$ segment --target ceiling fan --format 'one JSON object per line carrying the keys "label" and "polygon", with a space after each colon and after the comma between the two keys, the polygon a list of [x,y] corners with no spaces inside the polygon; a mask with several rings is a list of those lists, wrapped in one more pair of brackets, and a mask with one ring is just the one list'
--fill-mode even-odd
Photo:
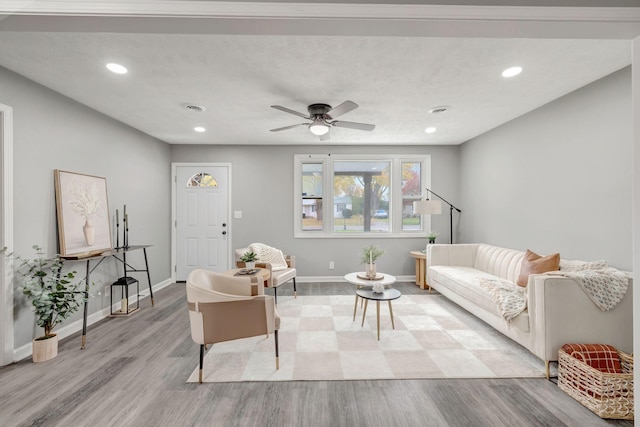
{"label": "ceiling fan", "polygon": [[368,131],[372,131],[376,125],[361,123],[333,120],[337,117],[358,108],[358,104],[348,100],[334,108],[327,104],[321,103],[312,104],[307,107],[308,114],[301,113],[278,105],[271,105],[272,108],[292,114],[311,121],[311,123],[300,123],[270,130],[273,132],[278,132],[300,126],[308,126],[309,130],[315,135],[319,136],[321,141],[329,140],[329,129],[333,126]]}

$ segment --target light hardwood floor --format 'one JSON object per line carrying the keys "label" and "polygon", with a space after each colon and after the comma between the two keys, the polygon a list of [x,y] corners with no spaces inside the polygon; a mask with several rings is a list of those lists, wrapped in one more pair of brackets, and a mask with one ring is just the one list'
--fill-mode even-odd
{"label": "light hardwood floor", "polygon": [[[555,383],[542,379],[465,379],[275,382],[187,384],[186,380],[198,363],[198,346],[190,340],[184,284],[177,283],[155,293],[156,307],[150,308],[148,299],[142,300],[140,311],[130,317],[105,319],[89,328],[86,350],[80,350],[80,334],[62,340],[58,357],[50,361],[38,364],[25,360],[0,369],[0,426],[290,426],[569,426],[634,425],[631,421],[603,421],[558,389]],[[344,283],[298,284],[298,295],[352,294],[352,287]],[[399,283],[395,286],[405,294],[426,292],[409,283]],[[278,296],[292,295],[291,285],[282,285]]]}

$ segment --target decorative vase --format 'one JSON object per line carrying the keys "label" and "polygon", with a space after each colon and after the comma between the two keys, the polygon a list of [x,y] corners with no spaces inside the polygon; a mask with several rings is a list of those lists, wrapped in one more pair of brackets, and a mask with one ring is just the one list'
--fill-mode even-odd
{"label": "decorative vase", "polygon": [[94,245],[95,241],[95,228],[88,219],[87,219],[84,226],[83,225],[83,230],[86,243],[90,246]]}
{"label": "decorative vase", "polygon": [[375,278],[377,273],[376,272],[376,264],[374,263],[369,263],[367,264],[366,265],[366,271],[365,273],[367,277],[371,278]]}
{"label": "decorative vase", "polygon": [[255,261],[251,261],[253,262],[245,262],[245,268],[251,270],[251,269],[255,269]]}
{"label": "decorative vase", "polygon": [[52,336],[48,338],[41,337],[37,338],[32,341],[32,359],[34,363],[43,362],[52,359],[56,357],[58,353],[58,338],[56,334],[52,334]]}

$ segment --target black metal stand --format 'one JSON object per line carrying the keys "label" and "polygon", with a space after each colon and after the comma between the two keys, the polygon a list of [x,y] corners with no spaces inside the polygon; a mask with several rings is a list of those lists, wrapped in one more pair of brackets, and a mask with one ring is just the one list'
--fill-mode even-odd
{"label": "black metal stand", "polygon": [[428,188],[426,188],[427,192],[432,194],[440,199],[449,205],[450,213],[450,243],[453,244],[453,212],[454,208],[459,213],[462,211],[456,207],[439,195]]}

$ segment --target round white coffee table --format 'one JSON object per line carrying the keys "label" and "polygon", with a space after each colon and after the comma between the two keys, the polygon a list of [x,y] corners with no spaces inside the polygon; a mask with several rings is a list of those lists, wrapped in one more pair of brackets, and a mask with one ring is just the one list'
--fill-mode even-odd
{"label": "round white coffee table", "polygon": [[[366,277],[366,272],[352,272],[344,276],[345,280],[352,284],[356,285],[356,290],[363,288],[371,288],[374,283],[380,283],[386,288],[390,287],[396,280],[395,276],[389,274],[381,273],[377,273],[377,276],[383,276],[379,279],[375,280],[368,279],[364,279],[361,277]],[[355,321],[359,295],[356,292],[354,310],[353,321]]]}

